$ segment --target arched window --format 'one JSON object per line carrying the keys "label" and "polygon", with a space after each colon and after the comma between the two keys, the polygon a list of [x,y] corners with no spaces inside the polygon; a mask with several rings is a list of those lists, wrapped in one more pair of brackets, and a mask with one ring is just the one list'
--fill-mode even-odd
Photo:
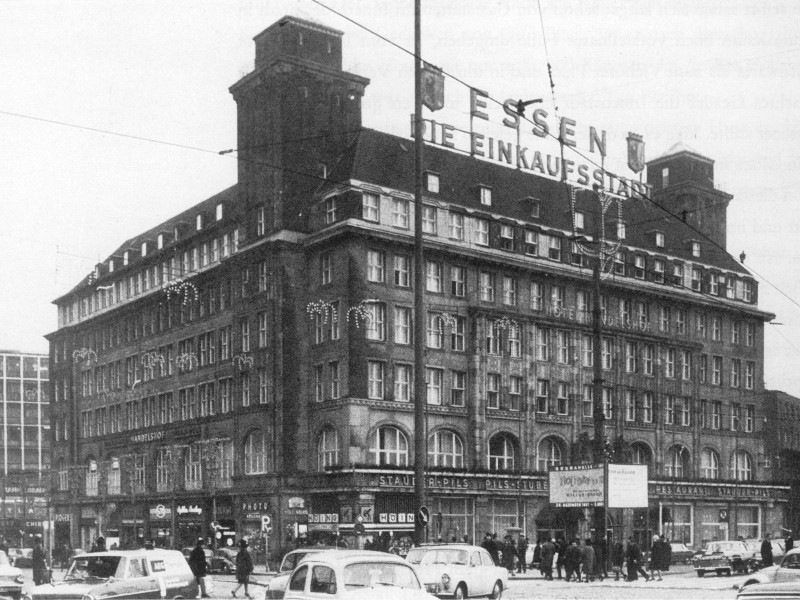
{"label": "arched window", "polygon": [[507,434],[502,433],[494,436],[489,440],[489,470],[500,471],[513,470],[515,467],[515,443],[513,438]]}
{"label": "arched window", "polygon": [[372,463],[378,465],[384,465],[407,466],[409,457],[408,454],[408,442],[406,437],[399,429],[389,426],[385,426],[377,429],[372,436],[370,450],[370,458]]}
{"label": "arched window", "polygon": [[631,444],[631,458],[633,464],[644,465],[651,465],[652,461],[652,453],[649,447],[645,444],[640,442]]}
{"label": "arched window", "polygon": [[550,437],[546,437],[539,442],[537,453],[537,469],[541,471],[547,471],[549,467],[562,465],[563,459],[562,460],[563,453],[561,444],[557,439]]}
{"label": "arched window", "polygon": [[246,475],[266,473],[272,471],[272,464],[271,455],[269,447],[269,440],[265,432],[259,430],[253,432],[247,436],[244,446],[244,469]]}
{"label": "arched window", "polygon": [[700,471],[700,477],[707,479],[718,479],[719,475],[719,458],[717,453],[711,448],[705,448],[702,452],[701,456]]}
{"label": "arched window", "polygon": [[680,477],[689,476],[690,467],[689,464],[689,450],[684,446],[681,445],[671,446],[667,453],[664,467],[665,475],[672,477]]}
{"label": "arched window", "polygon": [[463,467],[463,443],[459,436],[454,432],[447,430],[441,430],[428,437],[428,461],[430,466],[457,467]]}
{"label": "arched window", "polygon": [[752,460],[750,454],[741,450],[734,453],[732,457],[730,466],[731,472],[731,478],[741,481],[748,481],[753,478],[752,465]]}
{"label": "arched window", "polygon": [[338,432],[332,427],[326,427],[319,436],[317,449],[318,451],[318,470],[324,471],[326,467],[333,466],[338,463]]}

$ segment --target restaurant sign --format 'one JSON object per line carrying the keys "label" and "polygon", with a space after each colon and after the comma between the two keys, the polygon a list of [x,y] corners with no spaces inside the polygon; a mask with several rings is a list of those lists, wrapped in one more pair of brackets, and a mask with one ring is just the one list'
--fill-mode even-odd
{"label": "restaurant sign", "polygon": [[752,486],[703,483],[677,483],[657,483],[652,485],[655,495],[660,496],[691,498],[724,498],[776,500],[788,500],[788,487],[782,486]]}

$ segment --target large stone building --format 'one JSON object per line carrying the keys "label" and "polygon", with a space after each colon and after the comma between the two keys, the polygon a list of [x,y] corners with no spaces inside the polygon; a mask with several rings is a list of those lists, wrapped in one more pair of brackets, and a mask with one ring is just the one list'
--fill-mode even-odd
{"label": "large stone building", "polygon": [[[144,537],[183,546],[217,528],[222,537],[247,535],[262,545],[261,529],[271,529],[268,544],[274,550],[290,536],[352,535],[355,521],[363,520],[368,534],[403,536],[413,529],[413,141],[361,127],[361,100],[370,81],[342,70],[342,32],[288,16],[256,36],[256,69],[230,88],[238,107],[239,183],[124,243],[69,293],[57,299],[59,324],[51,339],[57,535],[84,546],[101,531],[129,545]],[[724,252],[728,195],[714,188],[713,161],[680,144],[647,165],[652,201],[620,188],[619,209],[599,229],[597,196],[528,170],[509,168],[511,147],[498,142],[495,161],[429,143],[426,149],[424,202],[428,474],[426,478],[432,537],[478,538],[485,532],[523,531],[528,535],[586,533],[591,513],[548,505],[548,468],[591,461],[593,361],[602,363],[606,432],[615,459],[649,465],[649,508],[610,511],[609,525],[616,535],[661,532],[689,542],[738,536],[757,537],[781,527],[789,488],[776,484],[762,444],[763,324],[773,316],[757,308],[758,285],[744,267]],[[600,357],[591,350],[592,244],[602,237],[617,250],[600,283],[603,321]]]}
{"label": "large stone building", "polygon": [[0,466],[0,479],[2,483],[0,502],[0,537],[4,537],[10,544],[30,546],[34,535],[43,533],[47,515],[47,497],[50,487],[50,433],[48,356],[39,354],[5,350],[0,350]]}

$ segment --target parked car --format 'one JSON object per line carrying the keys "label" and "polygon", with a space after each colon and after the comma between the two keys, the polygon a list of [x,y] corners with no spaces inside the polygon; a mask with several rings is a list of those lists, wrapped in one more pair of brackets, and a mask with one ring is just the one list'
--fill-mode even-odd
{"label": "parked car", "polygon": [[692,564],[692,560],[696,553],[685,544],[678,542],[670,542],[671,552],[671,564]]}
{"label": "parked car", "polygon": [[[208,573],[223,573],[227,574],[236,572],[235,556],[232,560],[223,555],[215,554],[214,551],[208,548],[203,549],[206,559],[206,564]],[[187,547],[180,550],[188,562],[191,552],[195,549]]]}
{"label": "parked car", "polygon": [[392,554],[373,551],[345,550],[331,550],[312,554],[304,558],[291,574],[285,596],[285,600],[310,600],[321,598],[328,600],[344,599],[353,600],[436,600],[434,596],[427,593],[414,567],[401,557]]}
{"label": "parked car", "polygon": [[18,568],[32,568],[32,556],[33,548],[9,548],[8,557],[11,563]]}
{"label": "parked car", "polygon": [[785,582],[792,581],[800,583],[800,548],[796,548],[786,553],[775,566],[766,567],[753,574],[743,582],[741,588],[747,587],[754,584],[761,583]]}
{"label": "parked car", "polygon": [[766,583],[746,586],[740,589],[737,595],[737,600],[774,600],[778,599],[785,600],[800,600],[800,582],[782,582],[780,583]]}
{"label": "parked car", "polygon": [[0,551],[0,596],[8,596],[15,600],[19,600],[22,594],[23,583],[24,581],[22,572],[19,568],[12,566],[8,556],[5,552]]}
{"label": "parked car", "polygon": [[[776,564],[780,562],[785,552],[784,548],[784,544],[782,540],[773,540],[769,540],[772,548],[773,560],[773,564]],[[761,554],[761,547],[763,540],[753,539],[744,540],[754,551],[759,566],[763,565]]]}
{"label": "parked car", "polygon": [[440,597],[450,597],[459,599],[477,596],[487,596],[493,599],[500,598],[508,585],[508,571],[496,565],[487,551],[481,547],[464,544],[441,544],[439,545],[425,545],[411,549],[406,558],[412,564],[416,566],[429,592],[433,593]]}
{"label": "parked car", "polygon": [[63,580],[53,584],[46,584],[34,587],[26,597],[32,600],[70,600],[78,598],[102,598],[106,600],[137,598],[158,600],[162,599],[195,598],[198,594],[198,586],[186,560],[180,552],[172,550],[141,550],[131,551],[111,551],[79,555],[74,558]]}
{"label": "parked car", "polygon": [[304,547],[291,551],[284,556],[278,571],[278,575],[272,578],[267,584],[265,595],[265,599],[270,600],[283,598],[291,573],[307,555],[314,554],[336,549],[328,546],[315,546],[313,547]]}
{"label": "parked car", "polygon": [[747,573],[757,569],[757,561],[755,555],[755,551],[744,542],[738,541],[715,541],[707,543],[701,555],[696,555],[693,561],[693,567],[699,577],[703,577],[707,572],[715,572],[719,575],[730,575],[734,572],[741,573]]}

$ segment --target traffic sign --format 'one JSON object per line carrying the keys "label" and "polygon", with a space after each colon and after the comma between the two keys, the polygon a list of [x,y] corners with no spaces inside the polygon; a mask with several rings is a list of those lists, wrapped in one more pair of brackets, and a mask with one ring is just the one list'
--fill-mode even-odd
{"label": "traffic sign", "polygon": [[272,529],[271,524],[271,517],[267,515],[263,515],[262,518],[262,532],[267,533],[271,532]]}
{"label": "traffic sign", "polygon": [[365,527],[362,522],[356,522],[354,526],[354,533],[359,536],[363,535],[365,532]]}
{"label": "traffic sign", "polygon": [[420,522],[423,526],[427,526],[430,520],[430,512],[427,506],[420,506],[417,516]]}

